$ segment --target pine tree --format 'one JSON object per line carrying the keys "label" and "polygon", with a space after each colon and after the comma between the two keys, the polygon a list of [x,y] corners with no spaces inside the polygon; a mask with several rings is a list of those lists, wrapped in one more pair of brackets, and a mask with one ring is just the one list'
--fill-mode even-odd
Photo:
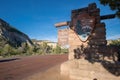
{"label": "pine tree", "polygon": [[108,5],[112,11],[113,10],[117,12],[115,13],[120,19],[120,0],[99,0],[101,4],[105,6]]}

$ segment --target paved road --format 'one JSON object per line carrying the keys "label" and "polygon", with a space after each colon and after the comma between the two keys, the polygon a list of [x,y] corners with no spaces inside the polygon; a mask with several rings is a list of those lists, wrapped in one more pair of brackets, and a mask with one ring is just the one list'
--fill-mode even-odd
{"label": "paved road", "polygon": [[56,65],[60,64],[65,61],[67,60],[68,55],[43,55],[41,56],[37,56],[21,57],[8,59],[4,59],[0,60],[0,80],[20,80],[26,77],[34,74],[40,72],[44,71]]}

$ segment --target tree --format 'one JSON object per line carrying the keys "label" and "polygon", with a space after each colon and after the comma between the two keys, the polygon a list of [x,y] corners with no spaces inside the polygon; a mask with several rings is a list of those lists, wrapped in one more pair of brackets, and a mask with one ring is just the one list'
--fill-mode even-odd
{"label": "tree", "polygon": [[33,52],[36,54],[37,53],[39,53],[40,49],[40,45],[38,44],[34,44]]}
{"label": "tree", "polygon": [[120,0],[99,0],[101,4],[105,6],[108,5],[109,6],[111,10],[115,10],[117,12],[115,13],[120,19]]}
{"label": "tree", "polygon": [[3,48],[7,43],[7,42],[4,37],[0,36],[0,48]]}
{"label": "tree", "polygon": [[111,41],[110,46],[116,46],[120,48],[120,40],[112,40],[112,43]]}
{"label": "tree", "polygon": [[2,50],[1,52],[1,56],[5,56],[3,57],[7,56],[16,55],[17,54],[17,50],[13,47],[8,44],[6,44]]}
{"label": "tree", "polygon": [[21,44],[22,52],[22,53],[26,53],[27,51],[27,43],[23,43]]}
{"label": "tree", "polygon": [[47,42],[43,42],[42,47],[41,45],[42,54],[46,54],[47,52],[47,54],[52,52],[52,47],[48,45],[47,46]]}
{"label": "tree", "polygon": [[46,54],[47,52],[47,43],[45,42],[44,41],[42,45],[43,51],[43,53]]}
{"label": "tree", "polygon": [[55,55],[56,54],[60,54],[61,52],[61,47],[57,45],[55,49],[54,50]]}

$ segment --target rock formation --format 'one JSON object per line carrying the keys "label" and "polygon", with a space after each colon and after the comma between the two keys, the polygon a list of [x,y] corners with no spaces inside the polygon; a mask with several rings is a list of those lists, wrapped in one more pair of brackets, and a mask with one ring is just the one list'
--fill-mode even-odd
{"label": "rock formation", "polygon": [[[32,41],[30,39],[27,35],[16,29],[12,27],[6,22],[4,20],[0,19],[0,42],[4,45],[5,44],[9,44],[14,47],[18,47],[21,46],[22,43],[27,43],[29,45],[33,45]],[[2,46],[2,45],[1,44],[1,46]]]}

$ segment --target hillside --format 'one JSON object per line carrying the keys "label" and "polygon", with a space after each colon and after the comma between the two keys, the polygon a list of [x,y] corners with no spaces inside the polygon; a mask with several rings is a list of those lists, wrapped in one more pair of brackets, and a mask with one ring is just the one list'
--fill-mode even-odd
{"label": "hillside", "polygon": [[5,21],[1,19],[0,20],[0,45],[3,46],[6,44],[10,44],[12,46],[17,47],[21,46],[22,43],[27,43],[28,45],[32,45],[33,44],[29,37],[27,35],[20,31],[16,29],[10,25]]}

